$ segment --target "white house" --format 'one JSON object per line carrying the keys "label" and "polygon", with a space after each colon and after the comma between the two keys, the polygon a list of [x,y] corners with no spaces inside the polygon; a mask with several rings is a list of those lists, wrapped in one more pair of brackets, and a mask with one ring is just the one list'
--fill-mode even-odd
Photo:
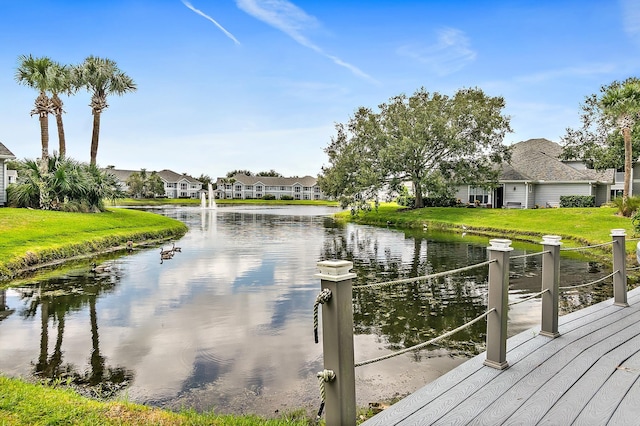
{"label": "white house", "polygon": [[463,202],[472,204],[476,202],[483,206],[529,208],[558,206],[561,196],[577,195],[582,196],[594,196],[596,207],[610,201],[612,191],[616,184],[616,174],[614,168],[601,171],[587,168],[583,161],[565,161],[560,159],[562,148],[559,144],[545,139],[532,139],[512,145],[512,158],[510,162],[500,165],[501,171],[497,187],[491,191],[469,185],[458,186],[455,196]]}
{"label": "white house", "polygon": [[[9,181],[9,175],[6,164],[6,160],[10,160],[16,158],[13,153],[0,142],[0,206],[6,205],[7,201],[7,196],[6,189],[9,183],[14,183]],[[16,175],[12,174],[10,175],[13,177]]]}
{"label": "white house", "polygon": [[230,178],[217,178],[217,187],[215,197],[223,199],[258,199],[262,198],[266,195],[271,195],[280,200],[283,196],[289,196],[296,200],[317,200],[326,199],[317,182],[317,178],[309,176],[301,177],[278,177],[256,176],[249,176],[242,174],[237,174]]}
{"label": "white house", "polygon": [[[168,169],[156,172],[164,183],[165,196],[168,198],[189,198],[198,199],[202,190],[202,183],[188,175],[177,173]],[[120,184],[122,190],[127,191],[128,189],[127,181],[132,174],[141,171],[116,169],[111,167],[106,169],[117,178]],[[153,172],[147,171],[147,175]]]}

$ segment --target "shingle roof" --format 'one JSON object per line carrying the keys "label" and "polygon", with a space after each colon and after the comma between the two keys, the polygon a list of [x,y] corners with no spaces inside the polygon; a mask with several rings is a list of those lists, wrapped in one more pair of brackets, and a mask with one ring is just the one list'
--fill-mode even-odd
{"label": "shingle roof", "polygon": [[[232,178],[245,185],[254,185],[260,183],[266,186],[289,186],[294,185],[297,183],[303,186],[308,186],[308,187],[316,185],[318,179],[311,176],[297,177],[278,177],[256,176],[249,176],[242,174],[237,174]],[[224,178],[218,178],[219,181]]]}
{"label": "shingle roof", "polygon": [[190,183],[201,183],[201,182],[187,175],[177,173],[171,170],[165,169],[157,172],[161,178],[168,182],[177,182],[181,180],[186,180]]}
{"label": "shingle roof", "polygon": [[578,170],[559,160],[563,148],[557,143],[544,139],[531,139],[512,145],[512,156],[510,164],[503,165],[500,180],[556,181],[560,182],[577,181],[591,181],[614,182],[615,169],[600,171],[589,169]]}
{"label": "shingle roof", "polygon": [[14,154],[3,144],[0,141],[0,158],[5,159],[14,159],[16,158]]}
{"label": "shingle roof", "polygon": [[[202,183],[197,180],[189,176],[179,174],[167,169],[165,169],[156,173],[164,180],[171,183],[178,182],[181,180],[186,180],[190,183]],[[114,169],[110,168],[105,170],[115,175],[118,180],[125,183],[132,173],[140,172],[140,170],[132,170]],[[153,173],[153,171],[147,171],[147,175]]]}

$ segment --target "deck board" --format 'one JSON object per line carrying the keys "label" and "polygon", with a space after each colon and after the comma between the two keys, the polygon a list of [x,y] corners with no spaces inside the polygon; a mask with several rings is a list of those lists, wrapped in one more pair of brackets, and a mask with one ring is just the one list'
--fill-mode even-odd
{"label": "deck board", "polygon": [[629,308],[616,306],[609,300],[560,317],[559,328],[561,335],[554,339],[538,335],[539,328],[526,331],[507,340],[507,360],[510,368],[498,370],[483,365],[486,354],[480,354],[365,422],[363,426],[390,425],[470,424],[477,425],[500,425],[569,424],[598,425],[640,424],[640,297],[640,287],[628,293]]}

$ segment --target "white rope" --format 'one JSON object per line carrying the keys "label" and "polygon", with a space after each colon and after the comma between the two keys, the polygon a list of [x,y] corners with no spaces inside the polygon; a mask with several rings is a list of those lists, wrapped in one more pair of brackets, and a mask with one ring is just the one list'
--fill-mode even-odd
{"label": "white rope", "polygon": [[319,383],[321,399],[321,404],[319,410],[317,414],[318,421],[321,417],[324,407],[326,398],[325,383],[330,382],[334,380],[336,376],[334,371],[325,369],[322,371],[317,373],[317,376]]}
{"label": "white rope", "polygon": [[526,302],[539,296],[545,293],[550,291],[550,289],[545,289],[545,290],[529,296],[523,299],[513,302],[509,303],[508,306],[511,306]]}
{"label": "white rope", "polygon": [[323,304],[331,299],[332,294],[329,288],[324,288],[319,294],[316,299],[313,309],[313,314],[314,336],[316,345],[319,341],[318,336],[318,328],[319,324],[318,317],[318,308],[319,304]]}
{"label": "white rope", "polygon": [[562,248],[559,250],[564,251],[573,251],[582,250],[599,247],[612,244],[614,243],[614,241],[610,241],[610,242],[598,244],[596,245],[577,247],[570,247]]}
{"label": "white rope", "polygon": [[611,277],[620,271],[616,270],[610,274],[594,281],[579,285],[559,287],[560,290],[566,290],[580,288],[590,286],[596,284],[605,280]]}
{"label": "white rope", "polygon": [[497,261],[494,259],[480,263],[456,269],[428,275],[397,280],[393,281],[361,285],[353,286],[353,289],[374,288],[414,282],[429,279],[436,278],[444,276],[451,275],[469,270],[487,265]]}
{"label": "white rope", "polygon": [[519,255],[515,256],[511,256],[510,259],[518,259],[523,258],[536,256],[550,253],[549,249],[545,251],[543,251],[535,253]]}
{"label": "white rope", "polygon": [[478,317],[459,327],[435,338],[430,340],[408,348],[389,354],[376,358],[361,362],[355,364],[354,367],[358,367],[374,363],[380,361],[388,359],[413,351],[420,349],[448,337],[469,326],[488,316],[488,315],[497,310],[493,308]]}

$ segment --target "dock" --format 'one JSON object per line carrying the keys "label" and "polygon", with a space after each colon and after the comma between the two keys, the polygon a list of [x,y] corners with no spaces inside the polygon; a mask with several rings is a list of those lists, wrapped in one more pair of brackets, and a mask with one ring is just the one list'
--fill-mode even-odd
{"label": "dock", "polygon": [[362,426],[422,425],[640,425],[640,287],[628,292],[628,307],[616,306],[613,300],[605,301],[560,317],[558,324],[559,336],[554,338],[539,334],[540,328],[530,329],[507,340],[507,355],[508,368],[501,370],[485,366],[486,353],[482,353],[432,382],[365,422]]}

